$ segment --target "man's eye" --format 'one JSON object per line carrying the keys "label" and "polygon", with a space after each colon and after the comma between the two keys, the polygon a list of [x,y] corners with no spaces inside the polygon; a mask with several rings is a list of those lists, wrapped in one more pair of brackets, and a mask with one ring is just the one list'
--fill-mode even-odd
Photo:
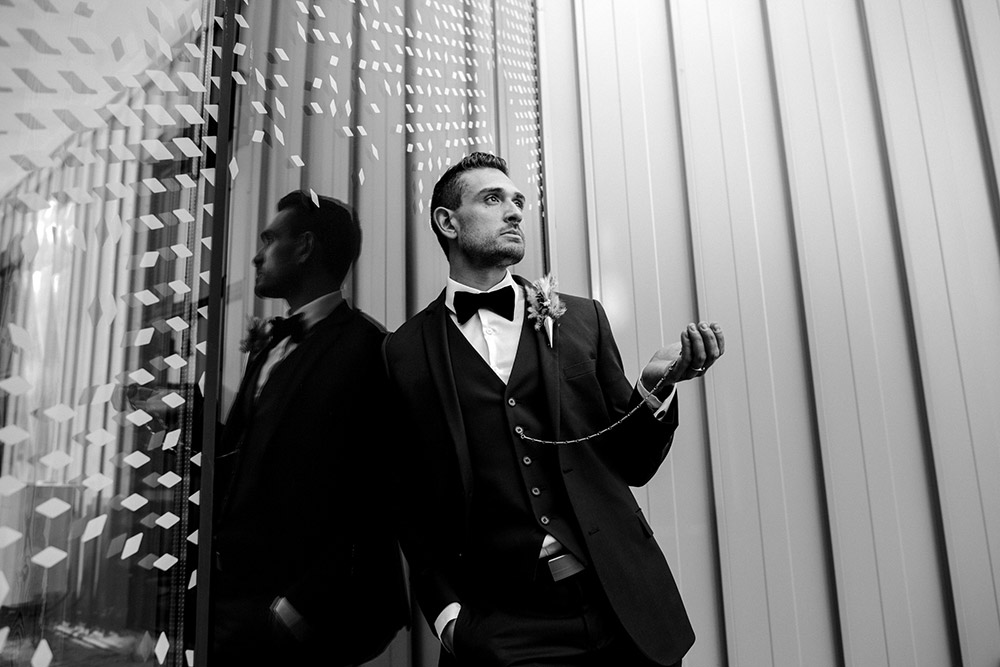
{"label": "man's eye", "polygon": [[486,196],[485,200],[488,202],[498,202],[499,198],[495,195],[491,194]]}
{"label": "man's eye", "polygon": [[523,210],[524,206],[524,201],[519,199],[515,200],[515,204],[518,208]]}

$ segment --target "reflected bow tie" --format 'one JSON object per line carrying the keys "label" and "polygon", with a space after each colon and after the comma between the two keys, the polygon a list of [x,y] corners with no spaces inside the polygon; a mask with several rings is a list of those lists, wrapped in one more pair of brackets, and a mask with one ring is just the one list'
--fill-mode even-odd
{"label": "reflected bow tie", "polygon": [[276,317],[271,320],[271,336],[272,340],[275,344],[288,336],[292,343],[299,343],[304,337],[306,330],[304,323],[302,314],[300,313],[287,318]]}
{"label": "reflected bow tie", "polygon": [[456,292],[454,296],[454,306],[457,318],[460,324],[464,324],[480,309],[486,309],[492,311],[508,320],[513,321],[514,313],[514,289],[509,285],[496,291],[483,293],[473,293],[461,291]]}

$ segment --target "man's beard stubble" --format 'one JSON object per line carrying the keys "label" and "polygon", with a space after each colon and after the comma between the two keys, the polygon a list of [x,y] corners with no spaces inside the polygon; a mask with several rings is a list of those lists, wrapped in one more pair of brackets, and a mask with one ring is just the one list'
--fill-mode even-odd
{"label": "man's beard stubble", "polygon": [[498,239],[493,239],[485,243],[466,237],[459,240],[461,251],[479,268],[507,267],[515,265],[523,259],[524,253],[523,235],[520,243],[505,243]]}

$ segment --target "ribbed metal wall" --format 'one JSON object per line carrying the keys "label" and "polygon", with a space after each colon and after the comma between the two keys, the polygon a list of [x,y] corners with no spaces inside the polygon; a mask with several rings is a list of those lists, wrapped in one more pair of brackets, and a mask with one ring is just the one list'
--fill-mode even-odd
{"label": "ribbed metal wall", "polygon": [[607,306],[627,365],[636,373],[657,346],[673,341],[690,319],[717,319],[727,331],[727,354],[705,380],[681,387],[682,426],[667,464],[648,487],[637,490],[679,580],[699,638],[684,667],[711,665],[960,665],[997,667],[1000,657],[1000,351],[993,339],[1000,326],[1000,250],[996,164],[1000,158],[1000,5],[994,0],[670,0],[539,0],[543,149],[552,262],[565,290],[595,294]]}

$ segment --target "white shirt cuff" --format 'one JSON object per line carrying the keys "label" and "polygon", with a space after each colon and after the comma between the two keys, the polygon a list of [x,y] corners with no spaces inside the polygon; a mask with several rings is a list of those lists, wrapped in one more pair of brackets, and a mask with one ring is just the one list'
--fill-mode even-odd
{"label": "white shirt cuff", "polygon": [[454,602],[447,605],[439,614],[434,623],[435,632],[440,641],[442,641],[443,631],[449,622],[457,618],[461,609],[461,603]]}
{"label": "white shirt cuff", "polygon": [[640,379],[636,384],[638,391],[646,404],[653,412],[653,417],[661,421],[672,404],[676,394],[677,389],[677,385],[675,384],[670,394],[662,402],[645,387]]}

